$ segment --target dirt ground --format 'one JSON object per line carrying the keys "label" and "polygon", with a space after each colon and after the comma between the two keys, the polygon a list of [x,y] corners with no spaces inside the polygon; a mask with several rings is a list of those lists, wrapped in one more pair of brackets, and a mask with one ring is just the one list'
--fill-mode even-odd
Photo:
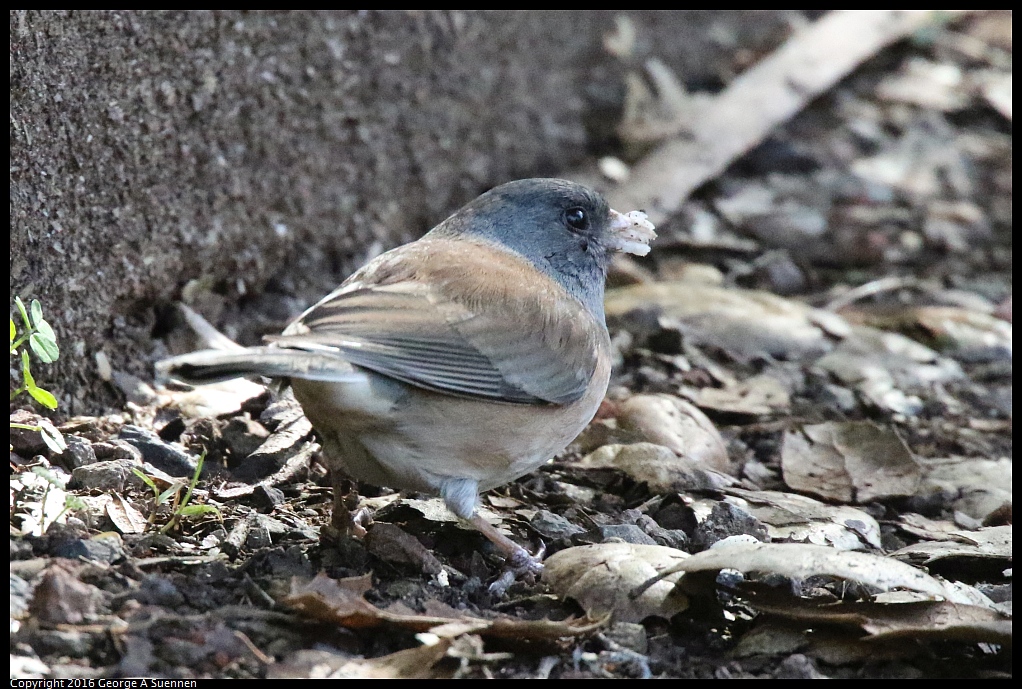
{"label": "dirt ground", "polygon": [[[1011,677],[1012,265],[1011,14],[985,13],[929,28],[879,53],[692,195],[678,214],[662,224],[651,257],[614,263],[606,307],[617,360],[606,402],[582,436],[540,471],[483,495],[484,515],[518,542],[545,552],[546,569],[540,581],[516,581],[500,591],[504,563],[484,538],[462,526],[433,499],[363,485],[358,492],[375,519],[365,540],[337,542],[327,536],[331,491],[316,435],[293,402],[254,381],[195,391],[116,371],[109,375],[126,400],[119,413],[57,420],[58,440],[26,396],[12,402],[11,421],[44,430],[11,430],[11,677],[27,678],[167,677],[868,678]],[[609,177],[626,171],[654,146],[626,119],[587,150]],[[224,332],[278,331],[303,307],[292,294],[250,300],[243,323],[218,322]],[[670,118],[669,79],[641,69],[637,73]],[[166,350],[182,353],[194,344],[184,326],[166,334]],[[687,84],[709,99],[724,85]],[[39,385],[52,384],[44,364],[32,366]]]}

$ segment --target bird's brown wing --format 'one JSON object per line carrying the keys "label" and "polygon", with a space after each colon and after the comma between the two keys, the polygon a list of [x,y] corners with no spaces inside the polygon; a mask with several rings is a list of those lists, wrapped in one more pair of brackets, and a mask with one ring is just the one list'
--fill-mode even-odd
{"label": "bird's brown wing", "polygon": [[[354,275],[342,287],[305,313],[279,337],[270,338],[276,346],[311,351],[330,351],[359,366],[425,389],[463,396],[524,404],[568,404],[582,397],[592,377],[601,347],[606,346],[606,327],[556,283],[514,255],[487,244],[426,239],[387,254]],[[416,260],[402,260],[417,252]],[[407,265],[418,266],[412,273]]]}

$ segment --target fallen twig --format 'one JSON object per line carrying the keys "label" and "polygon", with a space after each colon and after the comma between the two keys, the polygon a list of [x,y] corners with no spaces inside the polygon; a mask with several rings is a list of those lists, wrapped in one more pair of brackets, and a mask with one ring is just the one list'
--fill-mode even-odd
{"label": "fallen twig", "polygon": [[921,283],[915,277],[887,276],[855,287],[828,302],[824,307],[827,310],[836,312],[863,298],[910,287],[919,287]]}
{"label": "fallen twig", "polygon": [[[722,92],[698,110],[698,116],[684,125],[685,137],[668,140],[634,166],[626,182],[605,192],[615,208],[644,208],[653,223],[661,223],[679,209],[692,191],[721,172],[732,162],[761,142],[775,128],[789,119],[859,65],[885,47],[935,20],[935,13],[923,10],[846,10],[831,12],[804,30],[798,32],[772,54],[738,77]],[[941,18],[964,11],[942,11]]]}

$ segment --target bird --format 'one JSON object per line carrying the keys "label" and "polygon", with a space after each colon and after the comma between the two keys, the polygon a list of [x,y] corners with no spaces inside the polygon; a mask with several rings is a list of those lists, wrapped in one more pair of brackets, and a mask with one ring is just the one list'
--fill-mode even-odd
{"label": "bird", "polygon": [[344,482],[352,479],[374,485],[439,495],[451,512],[493,542],[516,571],[541,572],[540,561],[477,514],[479,493],[505,484],[533,471],[563,449],[590,423],[607,391],[611,373],[611,348],[603,304],[608,265],[613,252],[646,255],[657,233],[643,211],[616,212],[598,191],[563,179],[534,178],[508,182],[483,193],[415,241],[378,255],[263,345],[231,350],[206,350],[165,359],[157,364],[159,375],[197,385],[241,377],[262,376],[286,381],[320,437],[334,488],[333,526],[342,531],[359,533],[342,496]]}

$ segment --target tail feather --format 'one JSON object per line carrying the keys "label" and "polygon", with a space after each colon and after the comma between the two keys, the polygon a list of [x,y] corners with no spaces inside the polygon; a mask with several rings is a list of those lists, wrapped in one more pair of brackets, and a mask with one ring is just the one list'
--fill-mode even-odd
{"label": "tail feather", "polygon": [[288,378],[340,382],[357,382],[365,379],[365,374],[340,356],[326,352],[310,352],[263,346],[236,350],[204,350],[163,360],[156,364],[156,370],[161,377],[174,379],[193,384],[208,384],[241,377],[263,376],[273,378]]}

